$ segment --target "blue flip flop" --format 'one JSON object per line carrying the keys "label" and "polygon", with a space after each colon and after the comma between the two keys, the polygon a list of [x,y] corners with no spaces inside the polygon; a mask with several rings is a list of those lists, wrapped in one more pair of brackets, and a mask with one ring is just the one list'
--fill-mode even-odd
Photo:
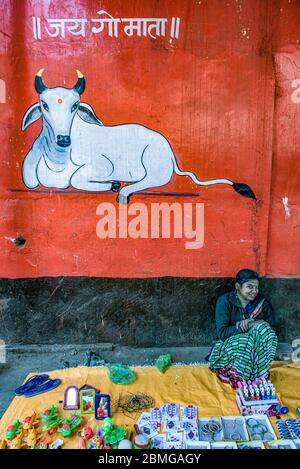
{"label": "blue flip flop", "polygon": [[22,395],[27,391],[37,386],[41,385],[49,380],[49,375],[45,374],[41,374],[39,375],[35,375],[30,378],[21,386],[17,388],[14,392],[17,396]]}
{"label": "blue flip flop", "polygon": [[60,385],[61,383],[61,379],[49,379],[49,380],[43,383],[29,389],[25,390],[24,394],[24,397],[32,397],[36,395],[50,391],[54,389]]}

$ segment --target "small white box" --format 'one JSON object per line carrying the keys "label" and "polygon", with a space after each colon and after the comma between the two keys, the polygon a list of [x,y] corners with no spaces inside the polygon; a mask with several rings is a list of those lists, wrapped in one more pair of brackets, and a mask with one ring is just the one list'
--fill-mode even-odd
{"label": "small white box", "polygon": [[212,442],[211,445],[211,449],[238,449],[237,443],[232,441],[228,441],[226,442]]}
{"label": "small white box", "polygon": [[246,416],[245,418],[248,432],[250,436],[250,439],[255,441],[259,440],[264,441],[269,441],[276,440],[277,438],[273,428],[267,416],[265,415],[256,415],[254,416]]}
{"label": "small white box", "polygon": [[[211,418],[202,418],[198,419],[199,435],[199,439],[202,441],[210,441],[208,442],[217,441],[224,441],[223,428],[221,418],[217,417],[213,417]],[[219,426],[220,430],[221,431],[215,432],[207,432],[203,431],[203,426],[207,424],[213,425],[215,424]]]}
{"label": "small white box", "polygon": [[224,438],[224,440],[231,441],[248,441],[249,437],[246,424],[244,417],[238,416],[223,416],[222,419]]}
{"label": "small white box", "polygon": [[297,448],[293,440],[289,439],[282,439],[280,440],[269,441],[267,444],[267,445],[269,449],[297,449]]}

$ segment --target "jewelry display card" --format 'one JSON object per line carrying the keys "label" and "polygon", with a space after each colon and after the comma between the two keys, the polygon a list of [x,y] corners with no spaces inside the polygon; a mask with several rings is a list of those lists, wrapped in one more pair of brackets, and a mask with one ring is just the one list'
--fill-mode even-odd
{"label": "jewelry display card", "polygon": [[211,445],[211,449],[238,449],[238,447],[236,443],[234,442],[212,442]]}
{"label": "jewelry display card", "polygon": [[185,444],[185,449],[195,450],[196,449],[211,449],[210,444],[209,442],[203,441],[186,441]]}
{"label": "jewelry display card", "polygon": [[265,447],[263,441],[248,441],[250,442],[237,443],[238,449],[265,449]]}
{"label": "jewelry display card", "polygon": [[251,440],[258,440],[267,441],[276,440],[276,435],[268,418],[266,415],[256,415],[254,416],[246,416],[245,418],[247,427]]}
{"label": "jewelry display card", "polygon": [[244,417],[238,416],[237,417],[233,416],[234,417],[221,417],[222,421],[224,436],[224,440],[235,441],[249,441],[249,436],[247,430],[246,422]]}
{"label": "jewelry display card", "polygon": [[200,440],[212,442],[213,441],[223,441],[224,439],[223,431],[221,418],[202,418],[198,420],[199,436]]}
{"label": "jewelry display card", "polygon": [[174,419],[171,419],[164,421],[164,426],[162,431],[165,432],[177,432],[182,431],[181,426],[180,428],[180,423],[178,420]]}
{"label": "jewelry display card", "polygon": [[166,435],[164,434],[159,434],[151,439],[151,446],[156,449],[163,449],[165,448],[166,440]]}
{"label": "jewelry display card", "polygon": [[282,439],[280,440],[268,441],[267,445],[269,449],[297,449],[293,441],[293,440],[286,439]]}

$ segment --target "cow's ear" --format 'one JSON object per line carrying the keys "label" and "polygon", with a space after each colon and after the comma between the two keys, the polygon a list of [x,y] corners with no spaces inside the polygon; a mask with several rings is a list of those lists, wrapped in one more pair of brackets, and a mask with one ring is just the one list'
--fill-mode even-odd
{"label": "cow's ear", "polygon": [[103,126],[104,125],[100,119],[98,119],[92,107],[86,103],[81,102],[78,108],[77,113],[81,119],[88,123],[95,124]]}
{"label": "cow's ear", "polygon": [[41,111],[39,103],[35,103],[28,109],[23,118],[22,125],[22,131],[26,130],[27,127],[40,118],[42,114]]}

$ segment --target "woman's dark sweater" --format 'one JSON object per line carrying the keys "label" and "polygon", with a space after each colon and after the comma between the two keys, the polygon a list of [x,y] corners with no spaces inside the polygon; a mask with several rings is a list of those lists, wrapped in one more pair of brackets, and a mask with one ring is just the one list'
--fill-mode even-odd
{"label": "woman's dark sweater", "polygon": [[[248,317],[246,312],[238,298],[235,291],[227,293],[218,298],[216,306],[216,326],[218,339],[224,341],[231,336],[242,333],[236,327],[236,323]],[[262,312],[254,320],[263,320],[269,323],[269,324],[275,331],[275,324],[274,311],[272,305],[268,299],[264,300]]]}

